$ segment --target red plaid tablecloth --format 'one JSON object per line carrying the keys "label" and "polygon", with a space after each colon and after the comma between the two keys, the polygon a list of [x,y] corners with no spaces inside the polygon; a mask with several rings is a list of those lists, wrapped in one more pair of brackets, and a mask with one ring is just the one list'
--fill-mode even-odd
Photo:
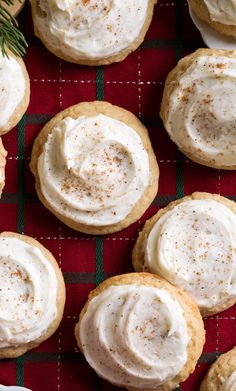
{"label": "red plaid tablecloth", "polygon": [[[6,186],[0,202],[0,230],[23,232],[37,239],[52,252],[63,270],[67,291],[67,298],[64,317],[59,329],[55,335],[36,349],[15,360],[4,360],[0,362],[0,384],[25,386],[35,391],[114,391],[119,389],[97,377],[78,350],[74,337],[74,327],[80,312],[90,290],[109,276],[132,271],[131,254],[138,232],[147,218],[151,217],[158,209],[170,201],[196,191],[204,191],[219,193],[232,199],[236,199],[236,173],[210,169],[193,163],[186,159],[169,139],[158,116],[165,78],[179,58],[204,45],[190,19],[186,2],[179,0],[159,0],[150,29],[142,46],[121,63],[106,67],[90,68],[64,62],[49,53],[33,35],[30,8],[28,4],[20,15],[20,24],[26,36],[29,46],[25,60],[31,80],[31,101],[27,112],[16,129],[3,137],[4,146],[8,151],[6,174]],[[69,229],[48,212],[39,201],[34,190],[34,181],[28,166],[32,143],[39,130],[54,114],[77,102],[103,99],[130,110],[140,118],[148,128],[153,146],[156,152],[160,167],[160,185],[158,194],[154,202],[139,222],[119,233],[101,237],[86,236]],[[200,359],[195,372],[179,389],[186,391],[197,391],[208,367],[220,353],[231,349],[236,343],[236,306],[229,310],[206,320],[205,324],[207,336],[204,352]]]}

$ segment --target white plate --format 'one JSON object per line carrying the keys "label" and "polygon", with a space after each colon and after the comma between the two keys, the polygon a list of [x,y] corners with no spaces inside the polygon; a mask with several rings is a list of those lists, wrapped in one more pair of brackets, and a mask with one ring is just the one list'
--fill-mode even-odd
{"label": "white plate", "polygon": [[203,40],[206,45],[207,46],[212,49],[216,49],[235,50],[236,48],[236,40],[232,38],[223,35],[219,33],[214,30],[205,22],[198,18],[189,5],[189,12],[193,22],[200,32]]}

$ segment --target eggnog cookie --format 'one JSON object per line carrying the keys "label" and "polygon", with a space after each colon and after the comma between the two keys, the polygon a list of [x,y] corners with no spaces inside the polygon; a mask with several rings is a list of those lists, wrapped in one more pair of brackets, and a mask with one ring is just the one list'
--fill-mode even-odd
{"label": "eggnog cookie", "polygon": [[9,358],[18,357],[47,339],[55,332],[59,325],[62,318],[65,300],[65,287],[63,277],[56,261],[50,252],[38,242],[30,237],[14,233],[5,232],[0,235],[0,284],[1,288],[0,303],[0,358]]}
{"label": "eggnog cookie", "polygon": [[210,368],[202,384],[201,383],[200,391],[232,391],[236,390],[236,347],[226,353],[221,355]]}
{"label": "eggnog cookie", "polygon": [[178,147],[184,154],[197,163],[216,168],[229,169],[236,169],[236,51],[229,51],[205,49],[200,49],[195,52],[180,60],[178,64],[170,73],[167,78],[162,101],[160,114],[170,138],[176,143]]}
{"label": "eggnog cookie", "polygon": [[227,309],[236,302],[236,282],[235,278],[236,268],[236,203],[221,196],[205,193],[195,193],[176,201],[172,202],[147,221],[137,240],[133,252],[133,264],[136,271],[149,271],[160,275],[174,285],[183,289],[195,299],[203,316],[208,316]]}
{"label": "eggnog cookie", "polygon": [[57,56],[67,61],[88,65],[104,65],[123,60],[126,56],[137,48],[143,41],[152,19],[154,5],[158,0],[118,0],[114,1],[108,0],[65,1],[57,0],[31,0],[33,21],[35,33],[49,50]]}
{"label": "eggnog cookie", "polygon": [[3,57],[0,53],[0,136],[6,133],[12,129],[18,123],[28,107],[29,101],[30,90],[29,77],[23,61],[21,58],[17,57],[10,53],[9,52],[8,57]]}
{"label": "eggnog cookie", "polygon": [[151,203],[157,193],[159,172],[155,156],[151,146],[147,131],[140,121],[130,112],[105,102],[78,103],[55,116],[40,132],[34,143],[30,166],[36,180],[36,190],[42,203],[63,222],[72,228],[82,232],[94,234],[105,234],[119,231],[139,219]]}
{"label": "eggnog cookie", "polygon": [[1,138],[0,139],[0,196],[1,198],[2,191],[4,187],[5,183],[5,173],[6,159],[7,153],[3,146]]}
{"label": "eggnog cookie", "polygon": [[202,320],[198,309],[194,301],[181,290],[176,288],[160,277],[147,273],[132,273],[113,277],[105,281],[90,293],[88,300],[80,315],[80,319],[75,328],[75,334],[78,344],[86,359],[100,377],[104,378],[114,384],[133,391],[142,390],[168,391],[173,389],[193,372],[198,359],[201,353],[205,339],[205,334]]}
{"label": "eggnog cookie", "polygon": [[219,0],[188,0],[190,6],[196,15],[201,19],[206,22],[215,30],[224,35],[230,36],[236,38],[236,0],[229,0],[225,1]]}

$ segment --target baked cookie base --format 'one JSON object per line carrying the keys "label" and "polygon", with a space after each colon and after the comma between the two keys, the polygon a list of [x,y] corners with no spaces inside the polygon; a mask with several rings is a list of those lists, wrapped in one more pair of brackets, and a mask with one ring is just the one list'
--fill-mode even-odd
{"label": "baked cookie base", "polygon": [[123,61],[128,55],[139,47],[143,41],[152,19],[154,8],[154,6],[157,2],[157,0],[149,0],[148,12],[147,13],[146,20],[137,39],[128,47],[124,49],[117,54],[106,57],[99,58],[93,59],[85,57],[73,56],[66,53],[67,48],[60,43],[60,47],[55,47],[55,45],[51,44],[38,28],[35,22],[37,13],[38,15],[37,0],[31,0],[32,11],[32,15],[34,27],[34,31],[35,35],[39,38],[47,49],[55,55],[63,60],[82,65],[95,66],[108,65],[117,62]]}
{"label": "baked cookie base", "polygon": [[[129,273],[127,274],[121,275],[110,278],[101,283],[96,289],[90,292],[87,302],[81,312],[79,320],[75,328],[75,335],[78,345],[83,354],[82,343],[80,339],[80,327],[81,321],[92,299],[111,286],[132,284],[139,285],[152,286],[161,289],[166,289],[173,299],[174,298],[181,305],[187,325],[187,328],[190,339],[187,349],[188,357],[187,361],[180,373],[164,385],[158,386],[152,389],[144,390],[142,391],[172,391],[181,382],[187,379],[188,377],[194,370],[198,359],[201,354],[205,340],[205,332],[203,322],[200,313],[196,304],[186,293],[170,284],[164,279],[158,276],[148,273]],[[140,391],[140,390],[130,387],[128,391]],[[126,386],[122,384],[114,384],[122,387]]]}
{"label": "baked cookie base", "polygon": [[206,375],[201,385],[200,390],[201,391],[216,391],[220,390],[223,382],[235,371],[236,371],[236,347],[234,347],[234,348],[226,353],[222,354],[212,365]]}
{"label": "baked cookie base", "polygon": [[[230,209],[236,216],[236,203],[226,198],[216,194],[212,194],[204,192],[196,192],[191,195],[184,197],[170,203],[164,208],[160,209],[151,219],[147,220],[142,230],[139,234],[138,238],[133,249],[132,257],[133,267],[136,272],[140,272],[144,271],[145,255],[145,243],[148,237],[148,236],[156,222],[166,213],[171,210],[176,206],[186,201],[191,200],[200,200],[209,199],[214,200],[224,205]],[[230,298],[223,303],[217,305],[209,309],[204,308],[200,310],[203,317],[211,316],[220,312],[227,309],[236,303],[236,297]]]}
{"label": "baked cookie base", "polygon": [[63,316],[65,301],[65,285],[62,273],[58,266],[57,262],[51,253],[43,246],[36,240],[28,236],[15,233],[11,232],[2,232],[0,235],[2,237],[12,237],[17,238],[30,245],[37,247],[41,251],[48,261],[52,266],[56,275],[57,281],[57,315],[43,335],[35,340],[18,346],[13,347],[0,348],[0,359],[15,358],[36,347],[44,341],[53,335],[59,326]]}
{"label": "baked cookie base", "polygon": [[[34,142],[31,158],[30,167],[36,181],[36,191],[40,200],[44,205],[48,209],[65,224],[75,230],[89,234],[100,235],[112,233],[122,230],[138,220],[142,216],[153,200],[157,192],[158,187],[159,171],[155,155],[152,149],[147,130],[138,119],[130,112],[117,106],[115,106],[107,102],[97,101],[93,102],[86,102],[80,103],[65,110],[56,115],[53,119],[46,124],[37,137]],[[59,121],[67,117],[76,118],[80,116],[94,116],[100,114],[102,114],[121,121],[135,130],[141,138],[146,151],[149,157],[150,176],[149,185],[141,198],[136,204],[126,218],[116,224],[104,226],[98,226],[86,225],[67,218],[60,213],[53,209],[41,192],[40,184],[37,166],[38,159],[42,152],[48,136],[52,131]]]}

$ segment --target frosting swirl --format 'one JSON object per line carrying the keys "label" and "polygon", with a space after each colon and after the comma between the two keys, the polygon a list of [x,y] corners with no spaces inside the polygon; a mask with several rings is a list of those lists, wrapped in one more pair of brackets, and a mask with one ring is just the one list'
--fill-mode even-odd
{"label": "frosting swirl", "polygon": [[187,347],[189,339],[186,322],[180,304],[170,296],[167,290],[141,285],[122,285],[118,286],[110,286],[97,296],[92,299],[80,323],[80,339],[83,351],[87,360],[97,373],[111,382],[119,385],[141,389],[148,388],[152,389],[175,377],[183,367],[187,359]]}
{"label": "frosting swirl", "polygon": [[226,25],[236,25],[236,1],[234,0],[229,0],[222,2],[222,0],[203,0],[209,12],[211,20],[214,21],[219,22]]}
{"label": "frosting swirl", "polygon": [[0,236],[0,341],[0,348],[18,346],[34,340],[40,337],[48,328],[57,315],[57,307],[56,303],[57,295],[57,279],[53,268],[39,248],[29,244],[15,237],[6,237]]}
{"label": "frosting swirl", "polygon": [[201,309],[210,309],[219,303],[223,303],[236,295],[236,215],[227,207],[221,203],[210,199],[203,199],[201,200],[186,200],[165,213],[158,219],[148,236],[144,244],[145,248],[145,260],[144,269],[158,274],[162,276],[175,285],[182,288],[193,296]]}
{"label": "frosting swirl", "polygon": [[126,217],[143,194],[149,183],[149,159],[140,137],[134,130],[121,121],[99,114],[93,117],[81,117],[74,119],[67,117],[57,124],[48,137],[38,161],[38,171],[41,189],[45,198],[53,209],[67,218],[80,223],[99,226],[111,225],[122,220]]}
{"label": "frosting swirl", "polygon": [[0,55],[0,127],[4,127],[8,122],[18,106],[25,96],[26,88],[25,76],[24,75],[20,65],[13,57],[9,56],[9,58]]}
{"label": "frosting swirl", "polygon": [[229,378],[225,380],[223,384],[220,388],[219,391],[234,391],[236,388],[236,371],[234,371],[229,377]]}
{"label": "frosting swirl", "polygon": [[234,102],[236,102],[236,59],[227,57],[223,55],[208,56],[206,55],[199,55],[192,63],[184,73],[180,77],[178,81],[178,85],[171,95],[169,105],[170,109],[166,121],[165,126],[173,141],[185,152],[207,163],[215,164],[226,168],[236,164],[236,107]]}
{"label": "frosting swirl", "polygon": [[[71,0],[41,0],[37,2],[38,11],[34,15],[34,22],[41,36],[54,47],[59,49],[62,48],[63,52],[76,60],[78,57],[82,58],[98,59],[116,54],[130,46],[139,36],[147,16],[149,0],[85,0],[81,1]],[[33,6],[36,0],[31,0]]]}

